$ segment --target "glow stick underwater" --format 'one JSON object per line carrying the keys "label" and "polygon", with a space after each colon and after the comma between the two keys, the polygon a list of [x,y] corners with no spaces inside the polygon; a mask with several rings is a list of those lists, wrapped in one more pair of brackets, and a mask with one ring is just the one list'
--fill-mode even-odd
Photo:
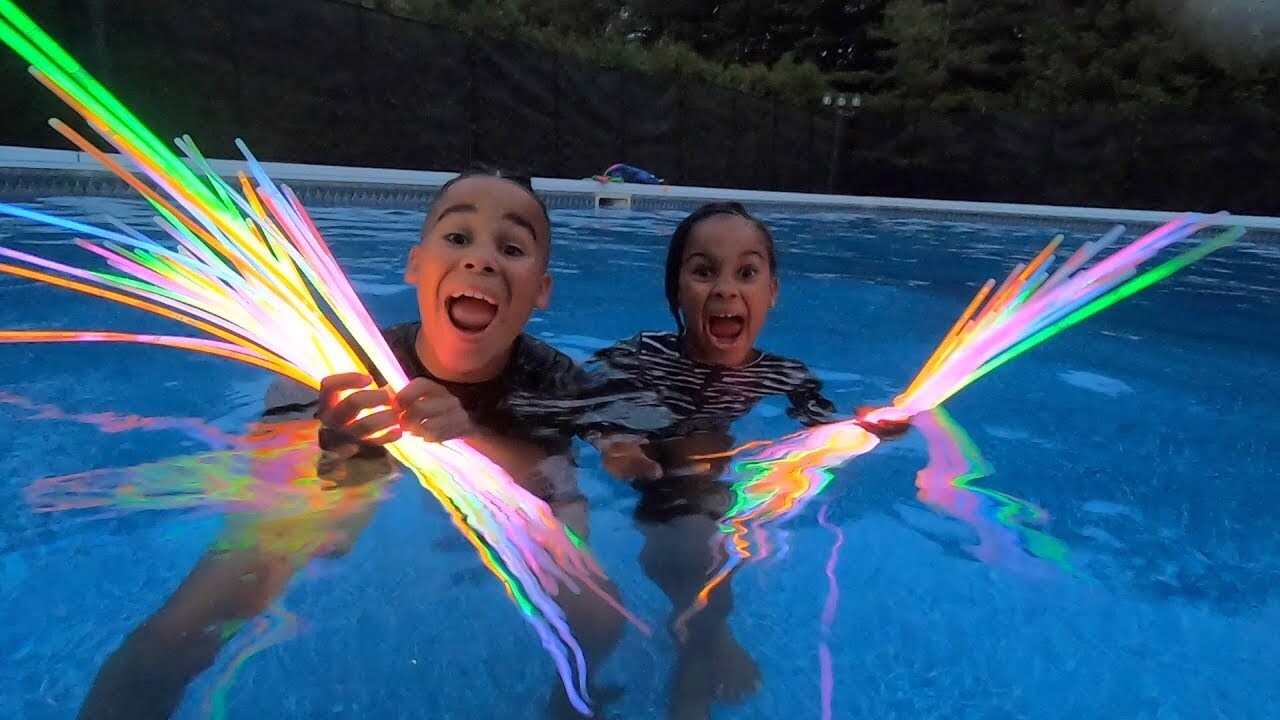
{"label": "glow stick underwater", "polygon": [[[263,367],[317,389],[324,376],[353,371],[381,375],[394,392],[409,381],[301,204],[287,187],[277,188],[241,142],[253,181],[241,174],[238,191],[215,173],[188,137],[177,143],[201,174],[191,169],[10,0],[0,0],[0,39],[30,63],[32,75],[83,117],[97,133],[137,166],[152,188],[62,122],[51,120],[52,127],[135,189],[155,209],[159,226],[178,246],[173,250],[113,221],[120,231],[106,230],[3,203],[1,213],[90,235],[100,242],[78,241],[118,272],[85,270],[1,247],[0,255],[18,264],[0,263],[3,272],[119,302],[178,321],[214,336],[216,340],[115,332],[1,331],[0,342],[136,342],[214,354]],[[588,714],[585,658],[553,596],[561,582],[575,592],[585,585],[626,614],[596,582],[604,573],[547,505],[517,485],[501,468],[463,442],[430,443],[406,434],[387,448],[440,503],[515,601],[553,659],[572,704]]]}
{"label": "glow stick underwater", "polygon": [[916,416],[912,423],[925,438],[928,462],[916,475],[917,497],[921,502],[966,524],[973,530],[975,543],[969,550],[974,557],[987,564],[1009,567],[1028,574],[1044,575],[1049,572],[1078,573],[1068,560],[1068,548],[1060,539],[1027,525],[1044,525],[1049,515],[1042,509],[1026,501],[999,491],[976,485],[976,481],[994,472],[965,431],[941,407]]}

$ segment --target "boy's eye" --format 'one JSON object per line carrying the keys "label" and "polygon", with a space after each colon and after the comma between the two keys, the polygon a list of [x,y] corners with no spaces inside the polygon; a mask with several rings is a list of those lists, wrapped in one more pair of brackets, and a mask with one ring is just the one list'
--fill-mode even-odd
{"label": "boy's eye", "polygon": [[710,277],[712,273],[711,267],[703,266],[696,266],[691,269],[691,273],[694,277],[702,279]]}
{"label": "boy's eye", "polygon": [[757,268],[753,266],[745,266],[739,270],[739,277],[744,280],[749,280],[755,277],[759,272]]}
{"label": "boy's eye", "polygon": [[512,257],[521,257],[526,254],[525,250],[520,246],[513,244],[507,244],[503,246],[502,252],[506,255]]}
{"label": "boy's eye", "polygon": [[453,232],[455,233],[447,233],[444,237],[444,239],[447,243],[455,245],[465,245],[470,241],[469,237],[462,233]]}

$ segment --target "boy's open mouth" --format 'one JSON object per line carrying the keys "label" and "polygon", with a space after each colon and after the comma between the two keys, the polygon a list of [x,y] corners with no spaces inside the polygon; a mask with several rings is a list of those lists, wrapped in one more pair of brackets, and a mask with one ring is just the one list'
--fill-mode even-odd
{"label": "boy's open mouth", "polygon": [[466,333],[479,333],[486,329],[495,319],[498,309],[497,301],[485,294],[477,291],[461,291],[450,296],[445,303],[448,316],[453,325],[460,331]]}
{"label": "boy's open mouth", "polygon": [[718,345],[731,345],[737,342],[742,335],[746,327],[745,320],[742,316],[734,314],[726,314],[718,313],[710,315],[707,321],[707,330],[713,342]]}

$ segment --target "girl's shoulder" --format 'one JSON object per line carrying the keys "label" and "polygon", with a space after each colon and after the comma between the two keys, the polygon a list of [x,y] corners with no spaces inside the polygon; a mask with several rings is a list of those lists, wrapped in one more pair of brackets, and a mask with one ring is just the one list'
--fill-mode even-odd
{"label": "girl's shoulder", "polygon": [[657,356],[680,356],[678,335],[670,332],[652,331],[642,331],[628,339],[622,340],[597,352],[595,357],[602,358],[618,358],[628,356],[634,357]]}
{"label": "girl's shoulder", "polygon": [[748,368],[753,374],[765,375],[788,385],[801,386],[816,381],[816,377],[810,368],[802,361],[767,351],[760,351],[760,355]]}

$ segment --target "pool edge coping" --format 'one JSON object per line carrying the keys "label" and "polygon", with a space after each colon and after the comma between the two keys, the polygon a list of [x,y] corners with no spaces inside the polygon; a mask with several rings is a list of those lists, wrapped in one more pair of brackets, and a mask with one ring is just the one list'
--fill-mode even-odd
{"label": "pool edge coping", "polygon": [[[536,191],[595,197],[597,204],[601,198],[626,200],[628,207],[632,198],[695,201],[732,200],[783,205],[820,206],[845,210],[947,213],[1018,219],[1049,219],[1109,223],[1161,224],[1188,212],[1215,213],[1203,210],[1173,211],[1067,206],[805,193],[671,185],[657,186],[545,177],[532,178]],[[392,189],[435,190],[455,176],[456,172],[394,169],[262,161],[261,166],[274,181],[369,186]],[[0,170],[25,170],[99,175],[112,175],[92,155],[77,151],[0,145]],[[1280,217],[1230,214],[1210,225],[1280,232]],[[231,177],[249,167],[244,160],[210,159],[209,164],[221,175]],[[108,155],[128,169],[136,172],[137,166],[119,154]]]}

